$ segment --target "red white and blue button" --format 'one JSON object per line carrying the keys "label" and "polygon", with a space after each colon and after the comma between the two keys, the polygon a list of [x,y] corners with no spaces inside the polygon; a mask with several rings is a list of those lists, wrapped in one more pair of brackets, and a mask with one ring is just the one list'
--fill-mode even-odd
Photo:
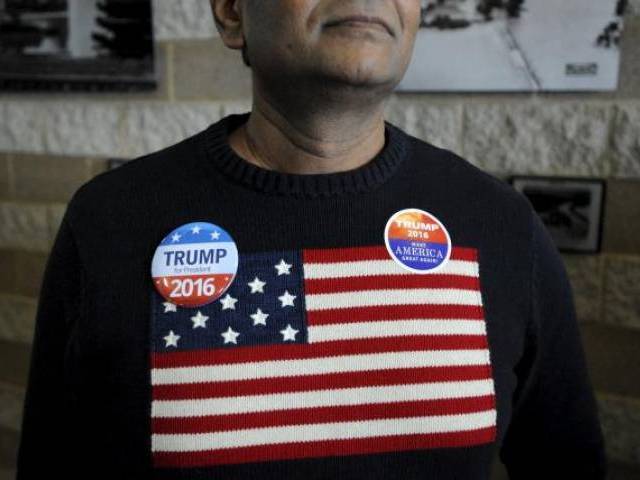
{"label": "red white and blue button", "polygon": [[181,225],[172,231],[161,241],[154,254],[152,261],[151,274],[155,288],[168,302],[185,307],[195,307],[209,304],[223,295],[235,278],[238,267],[238,250],[235,242],[229,233],[218,225],[204,221],[197,221]]}

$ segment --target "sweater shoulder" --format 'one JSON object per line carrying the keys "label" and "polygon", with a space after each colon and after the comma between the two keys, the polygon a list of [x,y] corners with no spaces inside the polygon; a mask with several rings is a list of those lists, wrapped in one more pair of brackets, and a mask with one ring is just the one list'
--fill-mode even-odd
{"label": "sweater shoulder", "polygon": [[472,163],[462,156],[448,149],[436,146],[419,138],[411,136],[412,150],[416,163],[416,167],[419,171],[418,175],[435,175],[442,180],[447,193],[463,200],[465,204],[479,212],[487,211],[500,212],[506,216],[514,218],[518,217],[528,222],[534,210],[528,198],[522,193],[514,188],[507,180],[500,178],[493,174]]}
{"label": "sweater shoulder", "polygon": [[180,181],[181,177],[187,175],[189,162],[194,156],[200,154],[200,148],[205,131],[203,130],[171,145],[133,158],[115,168],[101,172],[78,187],[72,196],[67,207],[71,219],[97,214],[144,208],[145,202],[159,195]]}

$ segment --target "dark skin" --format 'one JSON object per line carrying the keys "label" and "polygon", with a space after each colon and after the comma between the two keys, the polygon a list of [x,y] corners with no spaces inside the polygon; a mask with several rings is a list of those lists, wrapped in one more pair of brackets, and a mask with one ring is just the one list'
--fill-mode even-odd
{"label": "dark skin", "polygon": [[[218,31],[226,47],[241,50],[245,44],[251,67],[253,91],[252,110],[247,123],[230,133],[229,144],[238,155],[263,168],[289,173],[306,174],[337,172],[354,169],[368,162],[385,146],[383,106],[405,73],[410,61],[420,19],[420,0],[209,0]],[[343,23],[337,26],[325,25],[330,21],[352,15],[378,16],[387,24],[387,28],[373,23]]]}

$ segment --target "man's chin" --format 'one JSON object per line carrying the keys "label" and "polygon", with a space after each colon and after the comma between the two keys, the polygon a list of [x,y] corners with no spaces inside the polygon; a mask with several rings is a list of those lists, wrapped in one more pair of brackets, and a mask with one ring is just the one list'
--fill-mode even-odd
{"label": "man's chin", "polygon": [[378,70],[374,70],[361,68],[352,65],[347,68],[337,69],[335,71],[327,72],[325,76],[327,84],[333,84],[337,87],[341,86],[365,89],[372,89],[387,85],[393,82],[393,77],[387,72],[382,72]]}

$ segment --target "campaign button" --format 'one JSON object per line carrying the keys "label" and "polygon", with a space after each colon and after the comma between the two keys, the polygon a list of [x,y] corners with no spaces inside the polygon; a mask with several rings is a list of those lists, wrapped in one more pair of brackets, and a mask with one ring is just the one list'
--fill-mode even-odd
{"label": "campaign button", "polygon": [[238,252],[236,244],[230,234],[218,225],[203,221],[198,221],[182,225],[169,233],[158,246],[152,259],[151,274],[155,288],[169,302],[185,307],[195,307],[209,304],[223,295],[235,278],[238,266]]}
{"label": "campaign button", "polygon": [[403,268],[416,273],[433,273],[442,269],[448,262],[451,254],[452,246],[450,235],[442,222],[434,215],[424,210],[413,208],[408,208],[396,212],[387,221],[384,232],[384,241],[391,258]]}

